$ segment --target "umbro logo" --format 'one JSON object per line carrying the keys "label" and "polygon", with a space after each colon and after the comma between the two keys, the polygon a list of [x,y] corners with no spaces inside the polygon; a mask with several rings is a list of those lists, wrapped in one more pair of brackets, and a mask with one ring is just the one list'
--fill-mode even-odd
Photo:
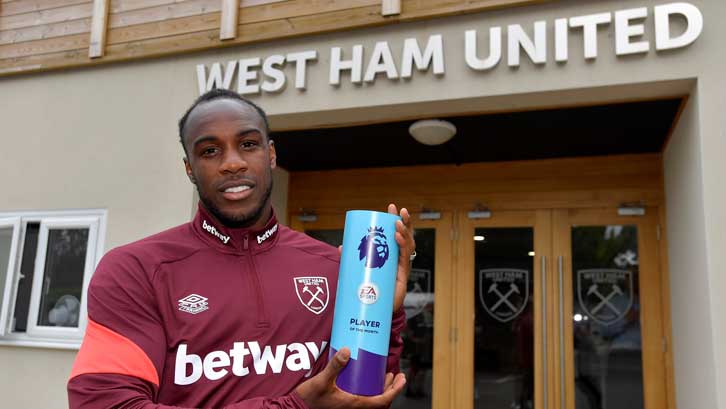
{"label": "umbro logo", "polygon": [[197,314],[206,310],[209,309],[207,300],[208,298],[195,294],[191,294],[179,300],[178,299],[179,306],[178,310],[192,314]]}

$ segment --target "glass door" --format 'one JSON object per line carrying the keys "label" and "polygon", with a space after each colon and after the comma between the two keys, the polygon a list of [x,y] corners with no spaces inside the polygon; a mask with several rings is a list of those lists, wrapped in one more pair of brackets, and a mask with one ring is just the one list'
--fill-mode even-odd
{"label": "glass door", "polygon": [[[407,327],[403,334],[404,348],[401,359],[401,369],[407,376],[406,390],[392,403],[392,408],[451,408],[452,364],[453,347],[450,336],[451,320],[455,301],[452,295],[452,253],[454,244],[452,239],[452,215],[448,213],[428,213],[423,215],[412,213],[417,256],[412,265],[404,307],[407,318]],[[342,243],[345,213],[322,215],[292,215],[290,227],[337,247]]]}
{"label": "glass door", "polygon": [[555,352],[556,363],[553,374],[557,399],[554,407],[565,409],[658,409],[667,407],[665,355],[661,299],[662,293],[661,277],[657,251],[656,209],[646,209],[643,216],[619,216],[616,209],[598,209],[576,210],[554,210],[554,253],[557,257],[555,295],[558,301],[553,319],[557,324],[555,335]]}
{"label": "glass door", "polygon": [[548,397],[547,371],[551,364],[551,353],[547,344],[548,334],[547,311],[551,310],[546,272],[551,268],[548,256],[551,250],[551,216],[549,210],[537,211],[507,211],[462,213],[458,218],[458,251],[456,275],[456,375],[454,408],[523,409],[543,408]]}

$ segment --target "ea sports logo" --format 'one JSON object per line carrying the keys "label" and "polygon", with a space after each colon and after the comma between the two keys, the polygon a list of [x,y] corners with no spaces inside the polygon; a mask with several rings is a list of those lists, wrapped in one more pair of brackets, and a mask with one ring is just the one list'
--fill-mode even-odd
{"label": "ea sports logo", "polygon": [[368,233],[362,238],[358,248],[360,260],[366,259],[365,264],[366,268],[379,268],[383,266],[389,257],[389,249],[384,231],[382,227],[371,228],[368,229]]}
{"label": "ea sports logo", "polygon": [[377,285],[373,283],[365,283],[358,287],[358,297],[360,301],[364,304],[372,304],[376,302],[378,298],[379,290]]}

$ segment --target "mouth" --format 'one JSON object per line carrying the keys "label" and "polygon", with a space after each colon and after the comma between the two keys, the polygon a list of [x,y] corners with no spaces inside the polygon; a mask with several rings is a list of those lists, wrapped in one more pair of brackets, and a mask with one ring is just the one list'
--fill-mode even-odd
{"label": "mouth", "polygon": [[227,183],[220,189],[224,198],[231,201],[235,201],[244,199],[250,196],[254,187],[253,183],[247,182],[237,181],[239,182]]}

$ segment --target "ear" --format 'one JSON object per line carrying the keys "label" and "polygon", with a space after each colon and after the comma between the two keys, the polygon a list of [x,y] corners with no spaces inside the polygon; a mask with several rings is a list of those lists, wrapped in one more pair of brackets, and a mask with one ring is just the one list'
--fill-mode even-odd
{"label": "ear", "polygon": [[187,157],[184,157],[183,160],[185,168],[185,171],[191,183],[196,185],[196,181],[193,174],[191,166]]}
{"label": "ear", "polygon": [[269,140],[268,145],[269,143],[270,159],[270,165],[271,169],[277,168],[276,167],[276,151],[273,140]]}

